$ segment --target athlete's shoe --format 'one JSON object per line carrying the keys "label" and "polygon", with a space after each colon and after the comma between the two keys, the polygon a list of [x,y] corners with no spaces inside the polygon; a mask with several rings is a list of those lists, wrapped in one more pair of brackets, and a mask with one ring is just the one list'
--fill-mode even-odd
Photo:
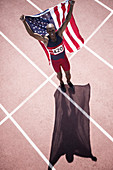
{"label": "athlete's shoe", "polygon": [[61,83],[60,86],[62,91],[65,92],[66,92],[66,89],[64,83]]}
{"label": "athlete's shoe", "polygon": [[92,155],[91,158],[92,160],[96,162],[97,160],[97,158],[96,157]]}
{"label": "athlete's shoe", "polygon": [[74,93],[75,91],[74,85],[70,82],[68,82],[69,87],[73,90]]}

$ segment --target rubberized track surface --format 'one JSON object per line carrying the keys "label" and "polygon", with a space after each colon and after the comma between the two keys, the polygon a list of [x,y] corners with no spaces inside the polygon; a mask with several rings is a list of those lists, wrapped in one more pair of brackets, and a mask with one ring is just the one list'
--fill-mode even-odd
{"label": "rubberized track surface", "polygon": [[[49,157],[51,145],[52,134],[54,123],[55,110],[54,101],[54,93],[59,83],[51,66],[48,65],[48,62],[38,42],[29,36],[25,30],[23,25],[19,19],[21,14],[30,15],[36,14],[40,12],[39,9],[44,10],[57,4],[62,1],[55,0],[54,2],[49,0],[34,0],[32,1],[38,8],[33,7],[28,1],[24,0],[1,0],[0,3],[1,18],[0,29],[0,43],[1,41],[0,50],[0,83],[0,125],[0,170],[43,170],[47,169],[47,161]],[[72,170],[76,169],[83,170],[113,170],[113,56],[113,28],[112,30],[113,22],[113,0],[104,0],[99,1],[91,0],[78,0],[75,5],[74,10],[74,14],[76,21],[81,33],[85,40],[85,46],[80,51],[73,55],[69,54],[71,66],[72,82],[81,85],[90,83],[91,89],[91,94],[90,107],[91,117],[100,125],[98,128],[92,121],[90,134],[92,150],[93,154],[97,157],[98,161],[93,163],[90,159],[75,157],[74,163],[68,164],[63,156],[53,168],[60,170]]]}

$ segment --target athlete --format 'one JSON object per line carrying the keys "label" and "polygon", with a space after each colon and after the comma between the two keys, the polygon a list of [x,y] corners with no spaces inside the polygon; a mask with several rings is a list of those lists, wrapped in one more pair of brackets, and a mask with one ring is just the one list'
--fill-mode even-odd
{"label": "athlete", "polygon": [[20,20],[22,20],[26,29],[30,36],[31,36],[40,41],[43,41],[45,45],[48,49],[50,53],[51,57],[51,62],[54,69],[57,74],[57,77],[60,81],[60,86],[62,91],[65,92],[66,92],[66,89],[64,83],[62,79],[62,75],[61,68],[62,67],[65,73],[68,85],[74,90],[74,87],[71,81],[70,82],[71,77],[70,70],[70,65],[67,57],[65,53],[65,50],[63,42],[63,32],[66,28],[66,27],[69,22],[71,18],[72,13],[74,4],[76,2],[73,0],[69,0],[70,5],[70,9],[66,18],[61,27],[56,31],[55,32],[55,28],[53,24],[49,23],[46,28],[47,30],[48,36],[44,36],[44,37],[36,33],[33,33],[33,32],[30,27],[25,20],[25,16],[23,14],[20,18]]}

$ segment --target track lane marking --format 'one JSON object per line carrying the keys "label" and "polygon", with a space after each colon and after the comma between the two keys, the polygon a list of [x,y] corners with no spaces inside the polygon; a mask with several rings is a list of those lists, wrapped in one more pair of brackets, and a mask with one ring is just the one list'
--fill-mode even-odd
{"label": "track lane marking", "polygon": [[11,121],[21,133],[25,138],[31,145],[35,150],[41,157],[46,163],[51,169],[52,167],[52,170],[56,170],[55,169],[44,155],[36,145],[27,134],[16,121],[12,116],[10,116],[6,109],[0,104],[0,107],[9,118]]}

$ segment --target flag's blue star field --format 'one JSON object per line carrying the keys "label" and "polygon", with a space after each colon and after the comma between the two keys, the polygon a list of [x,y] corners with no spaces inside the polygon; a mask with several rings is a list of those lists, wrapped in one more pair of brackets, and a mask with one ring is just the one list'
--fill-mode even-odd
{"label": "flag's blue star field", "polygon": [[50,23],[54,24],[55,25],[52,17],[51,16],[50,12],[46,12],[46,14],[44,10],[43,14],[44,13],[43,15],[39,16],[40,14],[35,15],[31,17],[32,16],[26,16],[25,18],[33,32],[36,33],[41,34],[39,35],[45,36],[47,33],[46,26]]}

